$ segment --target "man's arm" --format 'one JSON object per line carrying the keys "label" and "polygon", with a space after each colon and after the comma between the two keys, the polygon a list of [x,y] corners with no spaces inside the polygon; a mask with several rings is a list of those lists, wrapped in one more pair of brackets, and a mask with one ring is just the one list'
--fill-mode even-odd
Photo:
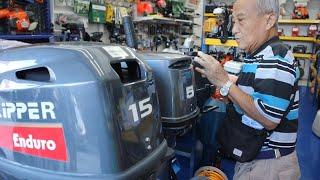
{"label": "man's arm", "polygon": [[272,130],[276,128],[277,126],[277,124],[269,120],[262,115],[261,114],[257,109],[254,103],[254,101],[252,97],[245,93],[239,88],[234,84],[231,85],[229,92],[229,96],[228,96],[232,102],[239,105],[241,109],[245,112],[246,115],[253,119],[257,121],[261,124],[268,130]]}
{"label": "man's arm", "polygon": [[[240,108],[244,111],[246,115],[253,119],[257,121],[266,128],[266,129],[271,130],[277,127],[277,123],[276,123],[262,115],[257,108],[254,102],[254,98],[250,96],[244,92],[234,84],[232,84],[229,91],[229,96],[231,101],[240,106]],[[221,88],[230,79],[227,73],[223,68],[218,61],[211,56],[205,54],[201,52],[197,52],[199,57],[195,57],[195,61],[196,61],[204,68],[202,69],[197,67],[196,70],[207,77],[210,82],[219,88]]]}

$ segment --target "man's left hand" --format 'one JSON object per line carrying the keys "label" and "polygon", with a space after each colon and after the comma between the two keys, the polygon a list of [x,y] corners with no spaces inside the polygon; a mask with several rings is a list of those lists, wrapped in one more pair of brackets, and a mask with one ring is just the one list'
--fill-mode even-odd
{"label": "man's left hand", "polygon": [[203,68],[200,68],[196,67],[196,70],[203,75],[207,77],[207,78],[211,83],[219,88],[226,84],[229,79],[227,72],[225,71],[220,63],[215,58],[200,51],[198,52],[198,56],[194,58],[195,61],[200,64]]}

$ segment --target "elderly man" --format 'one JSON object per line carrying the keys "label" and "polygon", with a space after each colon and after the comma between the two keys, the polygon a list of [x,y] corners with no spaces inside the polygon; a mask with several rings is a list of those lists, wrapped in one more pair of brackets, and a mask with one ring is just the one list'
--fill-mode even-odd
{"label": "elderly man", "polygon": [[[243,124],[256,129],[266,129],[269,133],[257,157],[253,161],[242,163],[236,162],[234,179],[299,179],[300,175],[300,171],[295,148],[297,134],[299,93],[294,87],[299,73],[294,62],[294,58],[292,52],[281,42],[277,36],[277,23],[279,12],[279,5],[278,0],[238,0],[234,3],[233,10],[233,19],[234,23],[233,30],[239,48],[244,49],[248,55],[244,60],[245,63],[238,78],[230,77],[217,60],[210,56],[200,52],[195,59],[203,68],[195,68],[198,72],[207,77],[210,82],[220,88],[220,93],[231,100],[237,115]],[[287,109],[289,110],[285,118],[284,117]]]}

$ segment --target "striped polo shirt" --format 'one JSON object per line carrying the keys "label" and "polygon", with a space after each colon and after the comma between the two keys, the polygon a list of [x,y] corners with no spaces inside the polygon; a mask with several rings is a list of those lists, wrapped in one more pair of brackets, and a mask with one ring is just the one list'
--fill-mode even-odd
{"label": "striped polo shirt", "polygon": [[[273,122],[278,124],[277,128],[268,133],[268,137],[262,150],[273,148],[294,148],[296,143],[297,136],[298,118],[299,91],[294,89],[295,84],[299,75],[299,71],[295,62],[293,54],[279,39],[278,37],[273,37],[265,43],[256,51],[244,59],[244,63],[236,84],[243,91],[253,97],[255,107],[264,117]],[[241,115],[242,123],[257,129],[263,129],[263,126],[258,122],[244,114],[240,107],[234,104],[236,111]],[[285,112],[289,105],[290,101],[294,93],[296,94],[294,101],[287,116],[283,118]]]}

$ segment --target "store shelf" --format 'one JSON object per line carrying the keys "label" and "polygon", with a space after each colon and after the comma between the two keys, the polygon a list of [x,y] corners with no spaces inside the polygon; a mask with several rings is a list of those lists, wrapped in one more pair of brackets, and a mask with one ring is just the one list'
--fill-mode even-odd
{"label": "store shelf", "polygon": [[205,44],[208,45],[224,46],[230,47],[234,47],[238,46],[237,42],[234,40],[229,40],[225,43],[221,43],[221,40],[220,39],[210,38],[206,38],[205,40]]}
{"label": "store shelf", "polygon": [[173,20],[176,22],[185,23],[190,24],[194,23],[190,20],[176,19]]}
{"label": "store shelf", "polygon": [[217,15],[212,13],[205,13],[204,16],[207,17],[217,17]]}
{"label": "store shelf", "polygon": [[306,19],[280,19],[279,18],[278,23],[285,24],[319,24],[320,22],[320,20]]}
{"label": "store shelf", "polygon": [[186,38],[191,37],[191,35],[179,35],[180,38]]}
{"label": "store shelf", "polygon": [[312,54],[305,54],[297,53],[293,53],[294,57],[298,58],[302,58],[312,60],[316,59],[314,58],[316,57]]}
{"label": "store shelf", "polygon": [[48,38],[53,37],[53,34],[43,34],[39,35],[0,35],[0,39],[15,40],[25,40],[40,39],[50,39]]}
{"label": "store shelf", "polygon": [[137,22],[156,22],[173,23],[186,23],[190,24],[194,23],[190,20],[186,20],[180,19],[169,18],[157,16],[148,16],[144,17],[138,17],[132,21]]}
{"label": "store shelf", "polygon": [[316,39],[312,37],[299,37],[285,36],[280,36],[281,41],[282,40],[293,41],[299,41],[312,42],[316,42]]}

